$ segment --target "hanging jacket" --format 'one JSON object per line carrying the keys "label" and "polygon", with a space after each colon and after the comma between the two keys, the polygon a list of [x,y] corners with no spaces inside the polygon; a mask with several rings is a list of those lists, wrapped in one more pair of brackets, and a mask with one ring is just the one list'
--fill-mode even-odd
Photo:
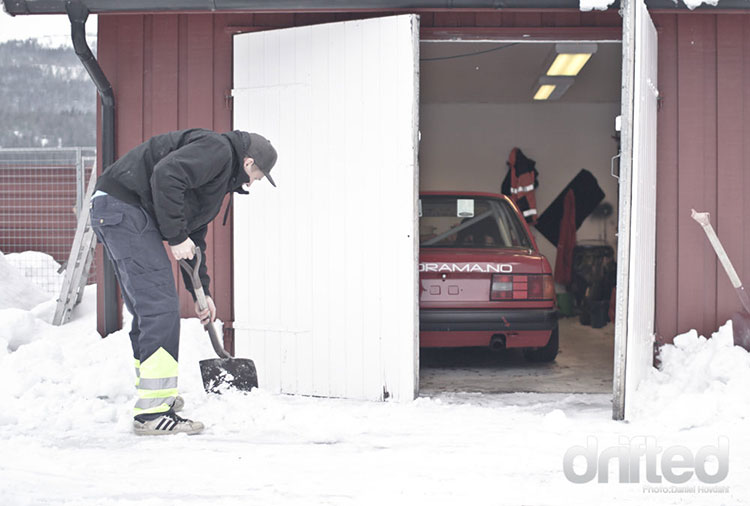
{"label": "hanging jacket", "polygon": [[554,282],[564,285],[570,285],[572,278],[573,252],[576,244],[575,203],[575,196],[573,190],[569,189],[565,196],[563,207],[563,213],[561,217],[559,238],[557,250],[554,274]]}
{"label": "hanging jacket", "polygon": [[535,223],[538,215],[536,204],[535,189],[538,185],[538,172],[535,167],[535,161],[526,157],[519,148],[515,147],[511,150],[507,164],[509,169],[501,189],[502,193],[508,195],[516,204],[523,215],[527,222],[531,224]]}

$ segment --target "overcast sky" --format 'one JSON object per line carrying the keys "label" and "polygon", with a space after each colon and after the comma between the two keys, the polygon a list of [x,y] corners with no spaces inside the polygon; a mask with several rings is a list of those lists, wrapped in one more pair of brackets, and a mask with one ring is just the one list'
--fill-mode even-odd
{"label": "overcast sky", "polygon": [[[21,15],[13,17],[7,14],[4,10],[0,9],[0,42],[16,39],[22,39],[37,38],[46,45],[54,46],[71,45],[70,34],[70,24],[67,15]],[[97,15],[90,15],[86,24],[86,31],[89,37],[96,34],[97,24]]]}

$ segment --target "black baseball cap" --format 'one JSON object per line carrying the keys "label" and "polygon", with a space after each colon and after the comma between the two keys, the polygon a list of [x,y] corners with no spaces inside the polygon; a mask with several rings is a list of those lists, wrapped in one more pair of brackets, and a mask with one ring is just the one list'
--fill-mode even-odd
{"label": "black baseball cap", "polygon": [[254,162],[263,173],[271,184],[276,188],[276,185],[270,174],[271,169],[273,168],[277,160],[277,152],[268,139],[257,133],[250,133],[243,137],[246,143],[246,156],[252,158]]}

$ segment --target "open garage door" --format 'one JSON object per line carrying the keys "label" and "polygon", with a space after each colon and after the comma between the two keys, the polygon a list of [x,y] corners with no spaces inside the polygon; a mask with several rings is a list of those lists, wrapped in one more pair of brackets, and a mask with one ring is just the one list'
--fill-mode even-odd
{"label": "open garage door", "polygon": [[234,128],[264,134],[274,143],[280,156],[273,173],[278,189],[262,181],[252,187],[249,196],[234,200],[234,279],[235,347],[237,356],[253,358],[258,370],[260,387],[275,392],[375,400],[413,400],[418,389],[417,206],[418,16],[405,15],[243,34],[234,37]]}
{"label": "open garage door", "polygon": [[657,33],[643,0],[623,1],[623,75],[620,190],[617,296],[615,331],[614,389],[613,415],[615,419],[627,419],[632,411],[632,394],[653,365],[655,281],[656,138],[657,106]]}

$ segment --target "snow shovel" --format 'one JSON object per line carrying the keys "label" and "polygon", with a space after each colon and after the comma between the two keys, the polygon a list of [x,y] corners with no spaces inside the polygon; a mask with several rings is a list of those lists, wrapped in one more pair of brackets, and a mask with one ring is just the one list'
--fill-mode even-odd
{"label": "snow shovel", "polygon": [[[199,362],[204,388],[209,393],[219,393],[228,386],[241,391],[249,391],[258,385],[256,369],[253,360],[242,358],[234,358],[223,346],[219,341],[211,319],[203,327],[208,332],[214,350],[219,358],[202,360]],[[197,247],[195,251],[196,256],[195,267],[191,267],[187,260],[183,259],[179,260],[180,266],[191,279],[200,311],[207,309],[208,305],[199,275],[199,270],[201,262],[201,250]]]}
{"label": "snow shovel", "polygon": [[707,236],[737,293],[744,310],[739,312],[734,313],[731,317],[733,330],[733,336],[734,344],[750,352],[750,299],[741,281],[716,234],[710,222],[710,217],[708,212],[697,213],[693,208],[691,215],[692,218],[702,226]]}

